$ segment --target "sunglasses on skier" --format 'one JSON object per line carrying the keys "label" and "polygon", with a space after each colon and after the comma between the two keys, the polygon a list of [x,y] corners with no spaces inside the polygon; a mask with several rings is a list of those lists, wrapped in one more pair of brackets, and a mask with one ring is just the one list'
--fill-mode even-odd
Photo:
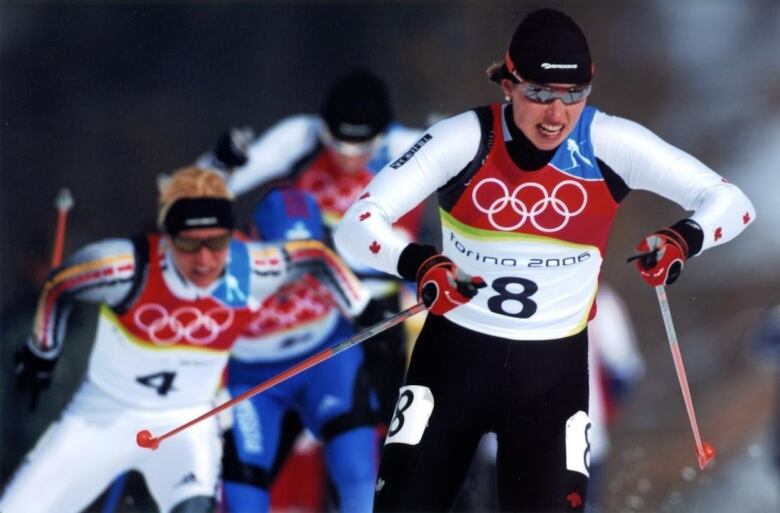
{"label": "sunglasses on skier", "polygon": [[224,235],[207,238],[192,238],[175,235],[171,239],[173,246],[178,250],[184,253],[195,253],[204,247],[212,251],[220,251],[227,248],[231,239],[230,233]]}
{"label": "sunglasses on skier", "polygon": [[383,137],[380,135],[366,141],[356,142],[349,142],[340,140],[334,136],[326,126],[323,126],[320,137],[324,145],[339,154],[349,157],[367,156],[373,153],[378,147]]}
{"label": "sunglasses on skier", "polygon": [[544,104],[549,104],[559,99],[566,105],[570,105],[578,103],[586,99],[591,91],[591,83],[576,86],[571,88],[555,87],[532,82],[522,79],[515,70],[512,74],[522,88],[524,96],[529,100],[535,103]]}

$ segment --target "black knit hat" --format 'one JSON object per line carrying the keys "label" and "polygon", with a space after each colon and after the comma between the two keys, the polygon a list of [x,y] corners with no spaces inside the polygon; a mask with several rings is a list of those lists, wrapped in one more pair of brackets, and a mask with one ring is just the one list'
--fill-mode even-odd
{"label": "black knit hat", "polygon": [[505,57],[505,65],[510,73],[515,71],[522,77],[532,82],[578,84],[590,82],[592,77],[591,57],[587,40],[578,25],[568,15],[553,9],[541,9],[528,14],[519,24],[513,36]]}
{"label": "black knit hat", "polygon": [[321,115],[333,137],[339,140],[349,142],[361,142],[371,139],[385,131],[393,118],[393,114],[388,91],[384,83],[375,75],[368,70],[360,69],[345,75],[332,85],[326,96],[321,109]]}

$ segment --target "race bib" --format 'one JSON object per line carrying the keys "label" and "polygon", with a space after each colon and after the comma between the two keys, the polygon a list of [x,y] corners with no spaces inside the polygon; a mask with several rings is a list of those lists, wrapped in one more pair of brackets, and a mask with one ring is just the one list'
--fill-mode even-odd
{"label": "race bib", "polygon": [[590,448],[589,435],[592,425],[588,415],[583,411],[578,411],[567,420],[565,433],[566,453],[566,464],[568,470],[579,472],[589,477],[590,455]]}
{"label": "race bib", "polygon": [[400,388],[399,397],[394,414],[389,427],[385,445],[393,443],[402,443],[410,445],[416,445],[420,442],[434,407],[434,398],[429,388],[424,386],[411,385]]}

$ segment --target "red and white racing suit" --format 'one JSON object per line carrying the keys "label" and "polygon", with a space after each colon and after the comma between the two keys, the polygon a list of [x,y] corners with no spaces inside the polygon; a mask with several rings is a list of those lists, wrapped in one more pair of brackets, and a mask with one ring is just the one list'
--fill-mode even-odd
{"label": "red and white racing suit", "polygon": [[158,235],[134,239],[111,239],[85,246],[51,274],[39,302],[30,349],[44,356],[57,356],[61,350],[68,310],[73,299],[101,304],[97,330],[85,380],[60,419],[48,429],[9,483],[0,501],[2,513],[80,512],[119,474],[134,469],[141,472],[160,511],[166,512],[192,496],[214,497],[219,475],[222,444],[216,417],[209,418],[165,441],[154,453],[136,446],[135,434],[144,427],[157,436],[212,409],[230,350],[263,300],[280,286],[311,272],[332,289],[334,298],[351,316],[361,312],[370,296],[349,269],[327,248],[315,241],[299,241],[278,245],[232,241],[224,274],[208,288],[200,288],[187,281],[175,267],[170,250]]}
{"label": "red and white racing suit", "polygon": [[393,232],[392,224],[434,192],[438,194],[442,231],[442,253],[469,275],[482,277],[487,285],[470,301],[447,312],[443,317],[429,315],[418,339],[382,456],[375,503],[377,511],[445,511],[450,508],[482,433],[492,431],[498,433],[499,499],[502,509],[515,511],[582,510],[590,449],[588,439],[587,324],[594,314],[598,279],[612,222],[621,201],[632,188],[652,191],[693,212],[690,219],[700,227],[700,244],[692,255],[731,240],[756,218],[754,208],[744,194],[702,163],[633,122],[586,107],[564,143],[550,153],[536,149],[515,126],[509,105],[490,105],[438,122],[403,156],[383,169],[347,212],[334,237],[339,250],[364,264],[401,277],[402,255],[408,243]]}

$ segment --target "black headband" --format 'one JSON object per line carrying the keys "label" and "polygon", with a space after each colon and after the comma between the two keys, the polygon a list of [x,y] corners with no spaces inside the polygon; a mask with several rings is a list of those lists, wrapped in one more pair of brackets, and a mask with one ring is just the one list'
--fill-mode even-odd
{"label": "black headband", "polygon": [[234,219],[232,203],[229,199],[201,197],[199,198],[187,198],[176,200],[165,215],[163,226],[165,232],[171,235],[175,235],[184,230],[219,227],[231,230],[234,228]]}

